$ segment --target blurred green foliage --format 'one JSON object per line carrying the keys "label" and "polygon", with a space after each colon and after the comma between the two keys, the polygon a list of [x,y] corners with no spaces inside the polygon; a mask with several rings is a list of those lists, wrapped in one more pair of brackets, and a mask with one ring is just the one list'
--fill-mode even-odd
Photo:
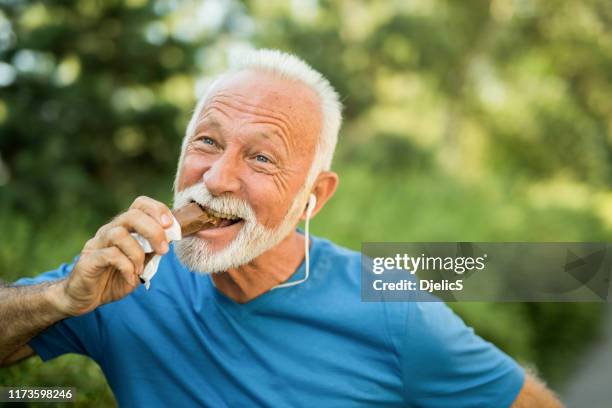
{"label": "blurred green foliage", "polygon": [[[608,0],[521,1],[449,0],[377,1],[357,0],[233,1],[125,1],[71,0],[43,2],[0,0],[0,236],[10,238],[0,249],[0,278],[7,280],[34,275],[72,259],[95,230],[142,193],[168,202],[181,139],[195,100],[211,76],[224,68],[227,56],[253,46],[278,48],[296,53],[326,75],[343,96],[345,118],[335,166],[341,177],[340,190],[313,223],[314,232],[357,250],[363,241],[609,241],[612,231],[612,98],[612,5]],[[499,304],[470,303],[452,305],[478,332],[524,363],[536,366],[546,379],[559,386],[597,331],[603,308],[593,304]],[[44,365],[37,359],[0,371],[0,383],[15,385],[72,385],[78,387],[79,405],[109,406],[113,399],[96,365],[78,356],[66,356]]]}

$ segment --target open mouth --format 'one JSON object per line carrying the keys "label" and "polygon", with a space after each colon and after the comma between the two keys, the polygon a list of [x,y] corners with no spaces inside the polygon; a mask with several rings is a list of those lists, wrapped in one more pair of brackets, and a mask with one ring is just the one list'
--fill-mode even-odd
{"label": "open mouth", "polygon": [[200,208],[209,215],[210,219],[209,223],[215,226],[210,228],[222,228],[227,227],[242,221],[242,219],[234,215],[218,212],[207,207],[197,203]]}

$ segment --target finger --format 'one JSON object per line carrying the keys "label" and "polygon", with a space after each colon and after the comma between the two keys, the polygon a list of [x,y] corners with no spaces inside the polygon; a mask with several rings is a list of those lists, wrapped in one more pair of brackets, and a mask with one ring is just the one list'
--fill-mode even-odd
{"label": "finger", "polygon": [[102,244],[101,240],[108,231],[109,230],[114,227],[114,220],[100,227],[96,232],[95,236],[86,242],[85,248],[94,250],[97,249],[101,249],[105,247]]}
{"label": "finger", "polygon": [[84,251],[97,249],[98,243],[97,237],[93,237],[86,242],[83,248]]}
{"label": "finger", "polygon": [[115,226],[122,226],[129,232],[136,232],[149,241],[156,253],[162,255],[168,251],[168,243],[164,229],[162,227],[157,220],[140,210],[136,209],[131,209],[121,215],[114,221],[113,220]]}
{"label": "finger", "polygon": [[110,247],[115,246],[121,250],[125,256],[127,256],[133,264],[135,273],[137,275],[141,274],[144,267],[145,254],[143,249],[140,245],[127,230],[125,227],[118,226],[111,229],[108,232],[103,238],[104,241],[101,242],[104,247]]}
{"label": "finger", "polygon": [[139,196],[133,203],[130,207],[130,209],[138,209],[144,212],[157,220],[161,224],[163,228],[167,228],[171,226],[173,217],[172,213],[168,207],[163,203],[146,196]]}
{"label": "finger", "polygon": [[118,248],[113,246],[113,247],[104,248],[97,251],[99,257],[100,256],[106,267],[112,267],[119,272],[127,284],[132,287],[137,286],[139,281],[134,273],[134,266],[127,256]]}

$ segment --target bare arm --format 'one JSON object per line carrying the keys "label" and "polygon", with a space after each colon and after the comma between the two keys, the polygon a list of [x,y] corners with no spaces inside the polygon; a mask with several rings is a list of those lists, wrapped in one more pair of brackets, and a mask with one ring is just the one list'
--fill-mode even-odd
{"label": "bare arm", "polygon": [[30,357],[35,354],[34,350],[27,344],[25,344],[15,352],[11,355],[7,357],[0,367],[8,366]]}
{"label": "bare arm", "polygon": [[17,286],[13,287],[6,285],[0,286],[0,330],[3,334],[0,338],[0,365],[4,366],[34,354],[30,347],[22,347],[31,338],[54,323],[68,316],[59,309],[54,299],[59,297],[56,291],[61,290],[61,282],[25,286]]}
{"label": "bare arm", "polygon": [[162,254],[168,251],[168,245],[163,229],[172,224],[172,214],[164,204],[146,197],[140,197],[132,205],[130,209],[99,229],[95,237],[89,240],[84,247],[77,263],[68,277],[54,282],[35,285],[16,286],[0,285],[0,366],[5,366],[21,360],[33,354],[33,350],[26,344],[30,339],[53,324],[65,318],[85,314],[104,304],[121,299],[133,291],[139,284],[138,276],[143,272],[145,255],[137,241],[129,234],[136,231],[151,243],[156,253]]}
{"label": "bare arm", "polygon": [[525,375],[525,381],[520,392],[512,406],[512,408],[562,408],[563,406],[551,390],[549,390],[536,376],[526,372]]}

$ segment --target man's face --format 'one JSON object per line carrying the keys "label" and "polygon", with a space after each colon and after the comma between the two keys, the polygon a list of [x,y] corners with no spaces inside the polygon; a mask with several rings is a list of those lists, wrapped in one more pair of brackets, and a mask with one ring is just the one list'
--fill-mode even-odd
{"label": "man's face", "polygon": [[[302,212],[307,192],[304,186],[314,155],[321,127],[321,114],[317,95],[303,84],[277,78],[267,73],[244,71],[229,77],[216,86],[210,99],[199,115],[194,133],[189,137],[178,177],[175,207],[193,199],[218,212],[240,217],[239,222],[227,221],[220,227],[202,231],[192,238],[177,243],[177,252],[183,256],[239,258],[247,262],[284,238],[296,224]],[[236,266],[223,261],[205,264],[208,268],[220,269]]]}

